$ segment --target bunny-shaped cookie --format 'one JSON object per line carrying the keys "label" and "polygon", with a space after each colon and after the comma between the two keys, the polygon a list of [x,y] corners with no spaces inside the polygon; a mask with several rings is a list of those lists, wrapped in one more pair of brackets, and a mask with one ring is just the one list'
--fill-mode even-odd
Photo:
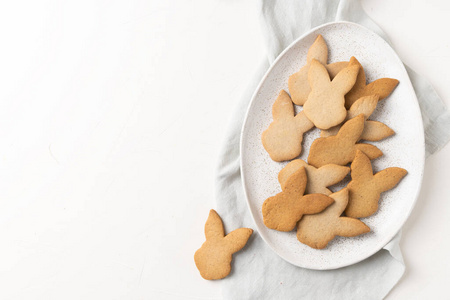
{"label": "bunny-shaped cookie", "polygon": [[339,182],[349,173],[350,169],[349,167],[332,164],[325,165],[319,168],[316,168],[307,164],[306,162],[300,159],[296,159],[287,164],[278,174],[278,180],[282,188],[283,188],[286,183],[288,178],[300,168],[304,167],[306,172],[307,178],[307,183],[305,191],[306,194],[320,193],[325,195],[329,195],[332,193],[327,187],[335,184]]}
{"label": "bunny-shaped cookie", "polygon": [[317,60],[312,60],[308,75],[308,81],[311,87],[311,91],[303,107],[305,113],[309,120],[313,122],[315,126],[321,129],[328,129],[341,123],[346,118],[347,112],[345,108],[345,100],[344,96],[348,93],[355,83],[357,75],[359,70],[359,66],[353,65],[349,65],[337,74],[335,78],[331,81],[328,73],[325,67]]}
{"label": "bunny-shaped cookie", "polygon": [[[355,102],[353,104],[347,112],[346,120],[352,119],[360,114],[364,114],[365,120],[364,129],[360,137],[360,140],[377,141],[381,140],[390,136],[394,134],[394,131],[386,125],[380,122],[371,120],[367,120],[376,108],[379,99],[379,95],[371,95],[362,97]],[[321,130],[321,137],[333,136],[337,134],[341,126],[339,125],[326,130]]]}
{"label": "bunny-shaped cookie", "polygon": [[364,96],[377,95],[379,96],[379,100],[382,100],[389,96],[398,84],[400,82],[396,79],[389,78],[385,78],[377,79],[366,86],[366,78],[364,69],[356,58],[352,57],[349,62],[349,66],[357,66],[360,68],[355,84],[351,90],[345,95],[345,107],[350,108],[355,101]]}
{"label": "bunny-shaped cookie", "polygon": [[347,186],[349,190],[349,202],[345,212],[346,216],[357,218],[362,218],[367,217],[375,213],[378,209],[378,203],[381,193],[394,188],[407,173],[405,169],[394,167],[387,168],[379,172],[374,175],[373,172],[370,160],[363,152],[357,151],[356,156],[351,165],[351,175],[352,179]]}
{"label": "bunny-shaped cookie", "polygon": [[328,48],[326,43],[324,39],[320,34],[316,39],[309,49],[307,55],[307,63],[296,73],[290,76],[288,82],[288,86],[293,102],[297,105],[303,105],[307,99],[311,89],[307,79],[310,66],[313,59],[317,60],[325,66],[331,78],[335,78],[336,74],[348,65],[348,62],[338,62],[330,64],[327,64],[328,56]]}
{"label": "bunny-shaped cookie", "polygon": [[307,179],[305,169],[302,167],[289,177],[284,185],[281,192],[276,195],[265,200],[262,207],[263,220],[265,225],[269,228],[281,231],[290,231],[294,229],[297,222],[301,219],[303,215],[318,213],[334,202],[331,198],[322,194],[314,194],[304,195]]}
{"label": "bunny-shaped cookie", "polygon": [[221,279],[225,277],[230,273],[231,269],[232,254],[240,250],[245,246],[253,231],[252,229],[246,228],[240,228],[233,231],[225,236],[222,220],[215,210],[210,210],[209,216],[205,225],[205,234],[206,240],[203,244],[200,249],[197,250],[194,256],[195,263],[203,278],[209,280]]}
{"label": "bunny-shaped cookie", "polygon": [[272,108],[273,121],[269,126],[262,134],[262,143],[265,149],[269,154],[272,160],[279,162],[292,159],[301,154],[302,146],[303,134],[313,128],[314,125],[309,120],[302,111],[294,117],[294,106],[288,94],[283,89],[279,94]]}
{"label": "bunny-shaped cookie", "polygon": [[316,167],[320,167],[329,164],[345,165],[353,160],[358,149],[365,153],[370,159],[375,159],[383,154],[377,147],[369,144],[356,144],[362,132],[363,132],[365,119],[363,114],[361,114],[356,117],[347,121],[340,129],[336,136],[324,137],[319,138],[314,141],[311,146],[308,158],[308,164]]}
{"label": "bunny-shaped cookie", "polygon": [[297,239],[301,242],[315,249],[324,249],[330,241],[336,236],[353,237],[370,231],[369,227],[361,221],[357,219],[341,216],[347,205],[348,201],[348,192],[347,187],[329,196],[334,199],[335,202],[323,211],[317,214],[304,216],[297,225]]}

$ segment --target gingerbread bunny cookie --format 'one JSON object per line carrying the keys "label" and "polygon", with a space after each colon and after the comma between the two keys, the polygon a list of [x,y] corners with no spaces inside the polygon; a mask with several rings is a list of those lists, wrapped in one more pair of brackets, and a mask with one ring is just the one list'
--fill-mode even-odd
{"label": "gingerbread bunny cookie", "polygon": [[306,172],[307,178],[307,183],[305,193],[307,194],[320,193],[325,195],[329,195],[332,193],[327,187],[335,184],[341,181],[349,172],[350,168],[343,166],[332,164],[325,165],[319,168],[316,168],[307,164],[307,163],[300,159],[296,159],[287,164],[278,174],[278,180],[282,188],[283,188],[286,183],[288,178],[294,173],[301,168],[304,167]]}
{"label": "gingerbread bunny cookie", "polygon": [[329,164],[345,165],[353,160],[358,149],[365,153],[370,159],[374,159],[384,154],[375,146],[363,143],[357,144],[356,143],[363,132],[365,119],[363,114],[361,114],[356,117],[347,121],[340,129],[336,136],[324,137],[319,138],[314,141],[311,146],[308,158],[308,163],[313,166],[320,167]]}
{"label": "gingerbread bunny cookie", "polygon": [[[360,114],[364,114],[365,120],[364,129],[360,137],[360,140],[377,141],[381,140],[390,136],[395,133],[393,130],[383,123],[376,121],[371,120],[367,120],[376,108],[379,99],[379,95],[363,96],[355,102],[353,104],[347,112],[346,120],[352,119]],[[339,125],[326,130],[322,130],[320,136],[323,137],[332,136],[336,135],[339,130],[341,126]]]}
{"label": "gingerbread bunny cookie", "polygon": [[366,96],[375,95],[375,94],[379,96],[379,100],[382,100],[389,96],[398,84],[400,82],[396,79],[388,78],[384,78],[378,79],[366,85],[366,78],[364,70],[362,66],[356,58],[352,57],[349,62],[349,66],[358,66],[360,69],[357,77],[356,82],[352,89],[345,95],[345,107],[350,108],[355,101],[362,97]]}
{"label": "gingerbread bunny cookie", "polygon": [[361,151],[357,151],[356,156],[351,165],[351,175],[352,179],[347,187],[349,190],[349,202],[345,212],[346,216],[357,218],[362,218],[367,217],[375,213],[378,209],[378,203],[381,193],[394,188],[407,173],[405,169],[393,167],[382,170],[374,175],[373,172],[371,163],[368,157]]}
{"label": "gingerbread bunny cookie", "polygon": [[297,225],[297,239],[301,242],[315,249],[324,249],[335,236],[352,237],[371,231],[369,227],[361,221],[357,219],[341,216],[347,205],[348,201],[348,192],[347,187],[329,196],[334,199],[335,202],[323,211],[317,214],[304,216]]}
{"label": "gingerbread bunny cookie", "polygon": [[317,60],[325,66],[331,78],[333,78],[344,68],[348,65],[348,62],[338,62],[330,64],[327,64],[328,56],[328,48],[326,43],[324,39],[321,35],[319,35],[308,51],[307,56],[307,63],[296,73],[290,76],[288,82],[288,86],[293,102],[297,105],[303,105],[307,99],[311,89],[307,79],[310,66],[313,59]]}
{"label": "gingerbread bunny cookie", "polygon": [[279,162],[292,159],[300,155],[302,147],[303,134],[313,128],[313,125],[305,115],[301,112],[295,116],[294,107],[289,95],[282,89],[272,108],[273,121],[269,126],[262,134],[262,142],[263,146],[270,156],[272,160]]}
{"label": "gingerbread bunny cookie", "polygon": [[347,117],[347,111],[345,108],[345,100],[344,96],[348,93],[355,83],[359,68],[357,65],[350,65],[338,73],[335,78],[331,81],[328,73],[325,67],[318,61],[313,58],[308,74],[308,81],[311,87],[311,91],[308,96],[307,101],[304,103],[303,110],[308,118],[317,127],[321,129],[328,129],[341,123]]}
{"label": "gingerbread bunny cookie", "polygon": [[215,210],[211,210],[205,226],[205,234],[206,240],[203,244],[200,249],[197,250],[194,256],[195,263],[201,275],[204,279],[211,280],[221,279],[225,277],[230,273],[231,269],[232,254],[240,250],[245,246],[253,231],[252,229],[246,228],[240,228],[233,231],[225,236],[222,220]]}
{"label": "gingerbread bunny cookie", "polygon": [[276,195],[265,200],[262,207],[263,221],[268,228],[280,231],[290,231],[294,229],[298,221],[306,214],[314,214],[320,212],[332,203],[334,202],[330,197],[320,194],[316,194],[304,195],[307,179],[305,169],[302,167],[289,177],[284,185],[281,192]]}

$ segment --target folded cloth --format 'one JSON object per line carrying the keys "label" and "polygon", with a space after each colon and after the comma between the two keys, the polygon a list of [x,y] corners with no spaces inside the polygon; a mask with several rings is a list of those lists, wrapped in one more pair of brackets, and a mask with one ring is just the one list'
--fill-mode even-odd
{"label": "folded cloth", "polygon": [[[297,267],[283,260],[268,247],[256,231],[244,249],[234,256],[232,273],[222,281],[224,299],[383,299],[403,275],[405,268],[399,244],[401,236],[400,232],[380,251],[362,262],[336,270],[316,271]],[[382,31],[364,12],[358,0],[285,0],[281,1],[259,0],[261,22],[267,50],[267,60],[263,61],[234,110],[219,157],[217,173],[215,177],[217,209],[228,228],[249,227],[255,229],[254,223],[247,206],[240,175],[240,151],[239,147],[240,133],[246,111],[253,92],[264,74],[281,51],[302,34],[321,24],[334,21],[349,21],[358,23],[372,30],[387,40],[386,36]],[[430,84],[412,70],[407,68],[420,104],[424,125],[427,156],[442,148],[450,138],[450,113]]]}

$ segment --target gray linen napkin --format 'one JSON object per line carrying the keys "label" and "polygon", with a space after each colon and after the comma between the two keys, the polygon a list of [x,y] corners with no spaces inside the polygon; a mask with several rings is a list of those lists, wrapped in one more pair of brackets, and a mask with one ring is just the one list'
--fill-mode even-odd
{"label": "gray linen napkin", "polygon": [[[383,299],[403,275],[405,268],[399,245],[401,233],[397,234],[383,249],[369,258],[357,264],[336,270],[324,271],[309,270],[294,266],[283,260],[268,247],[256,231],[246,247],[234,257],[231,275],[223,280],[224,299]],[[349,21],[358,23],[372,30],[387,40],[385,34],[364,12],[358,0],[285,0],[281,1],[259,0],[262,27],[267,49],[267,60],[261,64],[233,113],[219,157],[219,162],[216,177],[216,192],[217,210],[222,217],[227,228],[231,229],[244,226],[256,229],[247,206],[241,181],[239,160],[240,154],[239,146],[240,132],[246,111],[252,95],[262,77],[279,53],[298,37],[313,28],[324,23],[335,21]],[[427,157],[440,149],[450,140],[450,113],[429,83],[413,71],[407,68],[421,107],[424,125]]]}

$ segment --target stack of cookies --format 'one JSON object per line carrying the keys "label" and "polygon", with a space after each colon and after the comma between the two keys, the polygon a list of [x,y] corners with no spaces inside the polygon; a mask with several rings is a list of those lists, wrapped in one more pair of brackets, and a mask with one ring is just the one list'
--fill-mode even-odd
{"label": "stack of cookies", "polygon": [[[265,200],[262,209],[264,223],[268,228],[280,231],[290,231],[296,228],[299,241],[313,248],[322,249],[336,236],[352,237],[369,232],[370,228],[358,219],[371,216],[377,211],[381,193],[395,187],[407,172],[403,168],[392,167],[373,174],[371,161],[383,155],[382,151],[376,146],[359,142],[362,140],[376,142],[393,135],[394,131],[385,124],[369,119],[376,107],[378,102],[388,97],[398,84],[398,79],[382,78],[367,84],[364,69],[354,56],[347,62],[339,62],[328,64],[328,46],[320,34],[308,51],[306,64],[296,73],[289,77],[288,86],[290,95],[282,89],[272,108],[273,121],[262,135],[262,144],[274,162],[291,161],[277,174],[282,192]],[[303,135],[314,127],[321,130],[320,136],[311,145],[307,162],[296,158],[301,154]],[[350,171],[351,180],[346,187],[334,193],[327,188],[344,179]],[[303,110],[295,115],[295,105],[303,106]]]}

